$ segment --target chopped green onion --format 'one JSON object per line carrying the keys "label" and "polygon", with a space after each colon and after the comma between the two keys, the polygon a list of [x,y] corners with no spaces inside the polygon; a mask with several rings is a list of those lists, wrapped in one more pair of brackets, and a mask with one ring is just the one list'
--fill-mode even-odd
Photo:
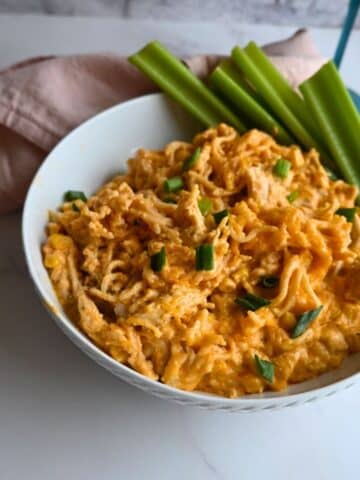
{"label": "chopped green onion", "polygon": [[128,60],[138,68],[154,82],[172,97],[204,125],[209,126],[214,126],[224,121],[235,127],[240,132],[246,131],[246,127],[234,113],[206,87],[204,83],[191,72],[179,59],[174,56],[162,45],[159,42],[155,41],[148,44],[138,52],[130,56]]}
{"label": "chopped green onion", "polygon": [[80,210],[78,206],[74,203],[72,203],[72,210],[75,212],[80,212]]}
{"label": "chopped green onion", "polygon": [[176,192],[183,188],[184,184],[182,179],[180,176],[176,176],[171,178],[165,179],[164,184],[164,188],[166,192],[171,193]]}
{"label": "chopped green onion", "polygon": [[166,252],[165,247],[162,247],[160,251],[151,256],[150,260],[151,268],[152,270],[156,272],[160,272],[163,268],[165,264],[166,260]]}
{"label": "chopped green onion", "polygon": [[274,288],[278,286],[279,282],[279,277],[273,276],[264,276],[260,281],[260,285],[264,288]]}
{"label": "chopped green onion", "polygon": [[287,177],[289,172],[291,168],[291,164],[288,160],[281,158],[277,160],[277,162],[273,168],[273,173],[277,176],[283,179]]}
{"label": "chopped green onion", "polygon": [[268,300],[262,297],[252,294],[248,293],[243,297],[239,297],[235,299],[235,303],[241,306],[247,310],[255,311],[261,308],[270,304],[271,302]]}
{"label": "chopped green onion", "polygon": [[197,147],[191,155],[184,161],[182,169],[183,171],[187,171],[194,166],[199,158],[201,151],[200,147]]}
{"label": "chopped green onion", "polygon": [[198,201],[198,207],[202,215],[206,216],[211,211],[212,207],[212,203],[211,199],[207,198],[203,198]]}
{"label": "chopped green onion", "polygon": [[273,113],[304,147],[309,148],[315,147],[321,155],[322,159],[328,162],[329,166],[334,167],[329,157],[329,153],[323,144],[316,124],[312,119],[304,102],[301,98],[288,83],[263,52],[255,43],[250,42],[246,48],[235,47],[232,51],[231,57],[236,65],[246,76],[249,81],[266,103],[268,107]]}
{"label": "chopped green onion", "polygon": [[175,199],[171,197],[167,196],[168,197],[163,198],[163,202],[171,204],[175,204],[177,203]]}
{"label": "chopped green onion", "polygon": [[304,313],[298,318],[297,323],[293,330],[291,334],[291,338],[296,338],[303,334],[304,332],[312,321],[318,316],[321,311],[323,307],[322,305],[312,310],[308,311]]}
{"label": "chopped green onion", "polygon": [[216,223],[217,224],[219,224],[223,218],[227,217],[229,215],[229,211],[226,209],[223,210],[215,213],[214,212],[213,216]]}
{"label": "chopped green onion", "polygon": [[336,210],[335,214],[343,216],[346,218],[347,222],[353,222],[356,212],[356,208],[338,208],[340,209]]}
{"label": "chopped green onion", "polygon": [[71,201],[78,200],[78,199],[83,201],[85,202],[87,201],[87,197],[85,196],[84,192],[80,191],[67,191],[64,195],[64,199],[69,202]]}
{"label": "chopped green onion", "polygon": [[360,115],[355,106],[333,62],[330,61],[311,77],[300,85],[300,90],[303,95],[306,105],[318,126],[319,131],[327,145],[329,150],[345,180],[360,187],[360,163],[358,160],[360,149]]}
{"label": "chopped green onion", "polygon": [[214,249],[213,245],[209,244],[204,244],[196,247],[196,252],[195,265],[197,271],[204,270],[208,271],[214,269]]}
{"label": "chopped green onion", "polygon": [[271,383],[273,382],[275,372],[275,368],[273,363],[269,361],[262,359],[256,354],[255,355],[255,362],[258,373],[266,380]]}
{"label": "chopped green onion", "polygon": [[339,177],[330,169],[325,167],[326,172],[330,180],[335,181],[339,179]]}
{"label": "chopped green onion", "polygon": [[228,59],[222,62],[213,72],[210,77],[210,85],[215,91],[220,93],[232,105],[238,110],[240,115],[246,119],[249,126],[259,128],[275,136],[280,143],[289,144],[294,143],[294,140],[283,127],[263,106],[259,97],[250,87],[234,64],[232,60]]}
{"label": "chopped green onion", "polygon": [[291,193],[287,195],[287,200],[288,198],[289,203],[293,203],[299,196],[299,192],[295,190],[296,191],[292,191]]}

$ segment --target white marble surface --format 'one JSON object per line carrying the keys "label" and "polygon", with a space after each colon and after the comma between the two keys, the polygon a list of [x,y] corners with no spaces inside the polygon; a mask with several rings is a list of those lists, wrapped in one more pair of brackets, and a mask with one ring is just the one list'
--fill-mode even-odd
{"label": "white marble surface", "polygon": [[[357,432],[360,424],[360,385],[317,403],[286,410],[245,415],[210,412],[177,406],[151,397],[121,382],[93,363],[73,346],[55,326],[39,302],[26,273],[20,239],[20,214],[0,217],[0,480],[99,480],[218,479],[321,480],[358,479],[360,464]],[[184,25],[180,27],[170,23],[123,23],[116,20],[46,19],[31,17],[5,17],[0,15],[0,67],[30,55],[54,52],[65,53],[106,49],[128,54],[150,38],[158,37],[185,53],[200,51],[225,51],[236,42],[252,38],[261,42],[280,37],[289,30],[232,25],[228,27]],[[359,40],[358,35],[347,57],[344,75],[348,83],[360,91]],[[330,54],[336,39],[337,32],[316,30],[314,34],[323,53]],[[15,24],[18,34],[14,39]]]}

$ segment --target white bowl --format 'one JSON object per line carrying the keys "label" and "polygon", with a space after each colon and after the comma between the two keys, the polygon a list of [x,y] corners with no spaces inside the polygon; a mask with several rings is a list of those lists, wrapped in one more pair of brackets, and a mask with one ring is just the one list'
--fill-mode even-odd
{"label": "white bowl", "polygon": [[351,386],[360,376],[360,355],[349,357],[340,368],[309,381],[292,386],[286,392],[247,396],[236,399],[228,399],[203,393],[182,391],[152,380],[117,362],[94,345],[82,332],[77,329],[64,313],[57,299],[42,261],[41,246],[45,239],[45,228],[49,209],[56,209],[60,204],[64,192],[70,189],[82,190],[90,194],[113,175],[126,168],[126,161],[138,147],[161,148],[170,141],[176,139],[189,139],[200,127],[182,111],[162,94],[153,94],[123,103],[104,112],[89,120],[69,134],[49,155],[38,171],[28,192],[23,215],[23,241],[27,264],[38,293],[57,324],[74,343],[95,361],[118,377],[152,394],[186,405],[195,405],[209,409],[231,411],[243,411],[248,412],[275,409],[312,401],[318,398],[330,395],[341,389]]}

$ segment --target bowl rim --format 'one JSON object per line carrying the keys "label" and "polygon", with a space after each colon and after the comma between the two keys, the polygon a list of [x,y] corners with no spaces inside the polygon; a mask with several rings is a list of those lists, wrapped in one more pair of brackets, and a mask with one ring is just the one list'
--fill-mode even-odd
{"label": "bowl rim", "polygon": [[146,99],[159,98],[168,98],[162,93],[151,93],[125,101],[102,111],[89,118],[71,131],[48,153],[33,178],[27,192],[23,208],[21,232],[23,248],[28,272],[42,303],[57,325],[75,345],[94,361],[113,373],[118,372],[121,379],[131,384],[131,377],[133,377],[135,386],[170,399],[179,396],[190,404],[202,402],[215,405],[226,405],[230,408],[239,406],[244,408],[256,406],[256,410],[264,409],[270,403],[275,404],[274,408],[284,406],[283,404],[288,402],[292,405],[298,404],[324,397],[350,386],[360,378],[360,372],[355,372],[326,385],[314,388],[304,392],[287,393],[286,389],[284,393],[272,391],[265,392],[271,395],[266,397],[247,395],[235,398],[230,398],[214,395],[199,391],[190,391],[182,390],[149,378],[144,375],[117,361],[98,347],[79,329],[75,326],[65,313],[52,306],[52,300],[48,297],[40,278],[38,278],[34,262],[31,253],[31,247],[28,242],[27,231],[31,222],[31,200],[37,184],[37,178],[46,166],[49,159],[71,138],[77,135],[78,131],[84,127],[96,122],[118,110],[142,102]]}

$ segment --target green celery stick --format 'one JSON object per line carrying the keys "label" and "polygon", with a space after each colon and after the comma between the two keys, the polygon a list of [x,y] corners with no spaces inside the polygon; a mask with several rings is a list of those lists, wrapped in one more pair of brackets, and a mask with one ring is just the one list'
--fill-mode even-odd
{"label": "green celery stick", "polygon": [[251,89],[230,61],[226,60],[219,65],[212,73],[209,80],[212,87],[219,92],[238,109],[242,117],[246,119],[246,123],[251,127],[255,127],[266,131],[276,137],[280,143],[289,144],[294,143],[294,139],[290,136],[275,118],[274,118],[256,101],[255,96],[252,94]]}
{"label": "green celery stick", "polygon": [[221,122],[226,122],[234,127],[241,133],[246,131],[246,127],[236,115],[220,100],[178,59],[174,56],[163,46],[159,42],[155,41],[150,43],[138,52],[129,57],[129,61],[137,67],[152,80],[206,126],[214,126]]}
{"label": "green celery stick", "polygon": [[360,151],[360,116],[333,62],[329,61],[321,69],[310,78],[301,84],[299,88],[304,98],[307,107],[313,116],[324,138],[333,157],[336,161],[339,169],[346,180],[360,187],[360,163],[359,159]]}
{"label": "green celery stick", "polygon": [[[264,54],[266,62],[259,61],[256,57],[256,62],[246,51],[237,46],[232,51],[231,57],[239,69],[243,72],[254,87],[259,95],[261,95],[266,102],[268,106],[277,116],[287,128],[305,148],[316,148],[320,154],[323,161],[332,169],[336,168],[327,151],[323,146],[307,129],[301,121],[302,116],[297,114],[303,109],[295,107],[299,104],[292,95],[284,95],[284,91],[280,86],[278,75],[282,78],[277,70],[273,67]],[[271,65],[271,69],[267,68],[268,66],[267,61]],[[302,98],[298,96],[300,102],[302,102]],[[272,74],[275,69],[276,75]],[[298,95],[294,91],[293,95]],[[295,111],[291,110],[295,108]]]}
{"label": "green celery stick", "polygon": [[239,84],[246,92],[249,95],[259,103],[263,101],[260,95],[258,95],[252,86],[248,82],[243,74],[236,66],[231,58],[227,58],[221,62],[217,67],[221,67],[221,70],[233,79],[233,81]]}
{"label": "green celery stick", "polygon": [[308,132],[318,140],[319,140],[315,124],[309,113],[303,100],[299,94],[291,87],[287,81],[269,59],[262,49],[257,46],[254,42],[250,42],[245,48],[244,50],[250,58],[262,72],[265,75],[270,79],[273,87],[277,93],[288,106]]}

